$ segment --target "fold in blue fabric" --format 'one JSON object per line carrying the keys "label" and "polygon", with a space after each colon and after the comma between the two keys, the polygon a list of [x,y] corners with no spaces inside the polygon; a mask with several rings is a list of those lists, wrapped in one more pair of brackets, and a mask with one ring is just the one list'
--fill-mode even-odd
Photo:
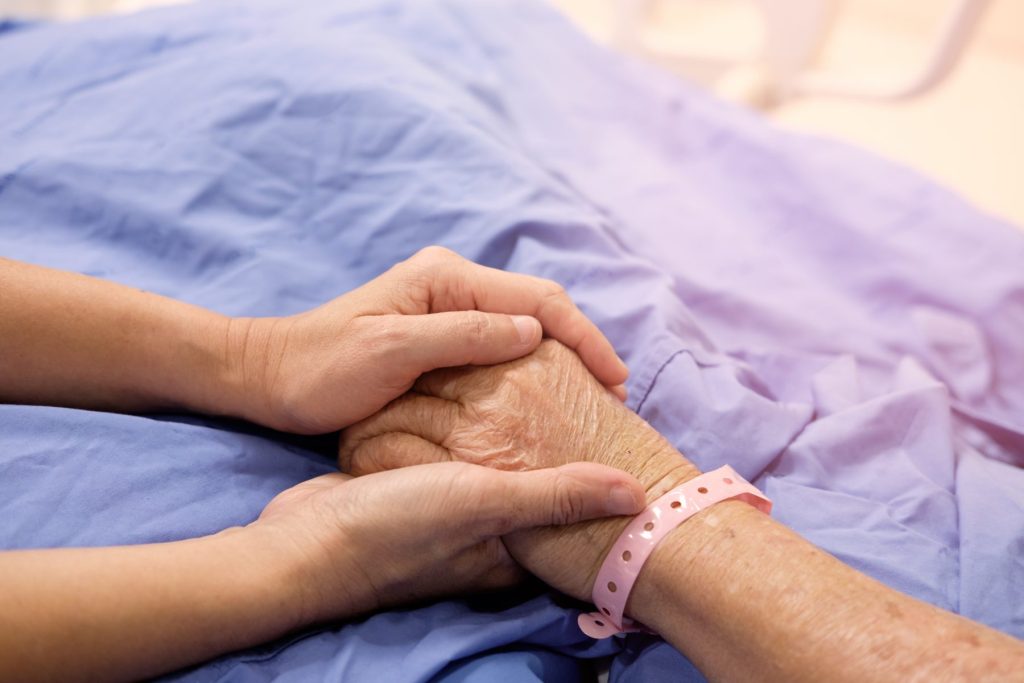
{"label": "fold in blue fabric", "polygon": [[[0,35],[0,254],[107,278],[236,315],[283,315],[307,309],[359,285],[428,244],[443,244],[480,263],[559,280],[631,365],[630,406],[705,469],[729,462],[775,499],[777,517],[832,554],[901,591],[1022,637],[1024,623],[1024,235],[906,169],[833,142],[785,133],[666,74],[593,45],[552,9],[536,2],[227,0],[78,23],[34,26]],[[0,548],[140,543],[186,538],[251,521],[278,490],[331,469],[330,440],[296,438],[229,421],[195,416],[136,416],[32,406],[0,406]],[[441,601],[320,628],[171,675],[176,680],[572,680],[586,671],[580,660],[613,655],[612,681],[702,680],[681,653],[647,635],[596,644],[580,634],[564,598],[537,592],[496,603],[478,599]]]}

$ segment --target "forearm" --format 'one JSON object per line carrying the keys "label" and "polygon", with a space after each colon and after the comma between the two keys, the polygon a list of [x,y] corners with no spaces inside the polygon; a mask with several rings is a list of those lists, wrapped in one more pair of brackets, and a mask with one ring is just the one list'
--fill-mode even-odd
{"label": "forearm", "polygon": [[713,680],[817,681],[1010,680],[1024,672],[1024,644],[1013,638],[897,592],[847,566],[742,502],[726,502],[704,511],[682,525],[659,545],[642,571],[628,605],[629,613],[660,632]]}
{"label": "forearm", "polygon": [[[700,512],[669,534],[643,566],[626,613],[657,630],[713,678],[733,680],[900,680],[958,671],[969,676],[1024,670],[1021,645],[1011,638],[899,594],[840,563],[748,505],[733,500]],[[345,471],[366,473],[406,465],[412,460],[459,459],[506,469],[530,469],[577,459],[597,462],[629,472],[644,486],[648,503],[700,472],[651,427],[587,375],[577,357],[550,340],[528,357],[493,368],[432,373],[417,381],[416,392],[348,430],[341,436],[340,461]],[[545,528],[508,534],[503,540],[512,557],[551,586],[580,599],[588,599],[603,561],[630,520],[621,516],[559,529]],[[417,447],[417,438],[430,443]]]}
{"label": "forearm", "polygon": [[233,529],[211,537],[172,543],[124,547],[17,551],[0,554],[0,583],[3,587],[4,609],[0,611],[0,680],[135,680],[185,666],[232,650],[270,640],[296,627],[305,617],[296,609],[302,602],[294,593],[303,583],[271,543],[253,544],[248,530]]}
{"label": "forearm", "polygon": [[236,412],[227,400],[234,372],[227,364],[229,319],[207,310],[104,280],[0,259],[0,401],[130,411],[179,408],[218,413]]}
{"label": "forearm", "polygon": [[[781,524],[744,503],[729,500],[699,513],[665,537],[641,570],[626,612],[653,628],[689,657],[713,680],[814,681],[1009,680],[1024,670],[1024,642],[898,592],[836,560]],[[612,448],[631,450],[636,460],[624,468],[633,472],[648,489],[648,502],[700,473],[688,460],[639,420],[629,420],[615,429]]]}

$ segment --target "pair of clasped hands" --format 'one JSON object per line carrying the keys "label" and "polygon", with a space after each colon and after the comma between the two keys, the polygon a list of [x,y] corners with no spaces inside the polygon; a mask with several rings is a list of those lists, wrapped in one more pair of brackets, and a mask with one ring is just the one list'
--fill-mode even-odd
{"label": "pair of clasped hands", "polygon": [[[134,680],[272,639],[318,622],[345,619],[403,603],[510,586],[530,572],[551,586],[586,601],[602,562],[629,521],[650,502],[699,473],[695,467],[622,402],[627,371],[606,340],[553,282],[476,266],[448,251],[431,247],[327,305],[291,317],[238,319],[109,282],[0,259],[0,402],[134,412],[177,410],[233,416],[285,431],[311,434],[340,432],[339,472],[312,479],[277,495],[253,523],[195,539],[131,546],[0,551],[0,583],[8,600],[0,614],[0,678],[7,680]],[[643,564],[624,611],[661,634],[713,679],[791,681],[1024,680],[1024,646],[1014,638],[904,595],[850,568],[741,501],[711,506],[670,532]]]}
{"label": "pair of clasped hands", "polygon": [[364,286],[321,307],[293,317],[235,320],[229,336],[238,339],[241,395],[250,397],[248,406],[232,412],[285,431],[314,434],[342,430],[339,455],[340,472],[309,480],[278,495],[251,527],[276,536],[274,542],[295,547],[306,559],[307,614],[314,620],[337,618],[421,599],[511,586],[524,577],[524,568],[567,594],[586,600],[602,559],[627,521],[645,507],[647,500],[697,472],[669,448],[644,448],[660,437],[622,404],[627,369],[598,329],[554,282],[478,266],[446,250],[432,246]]}

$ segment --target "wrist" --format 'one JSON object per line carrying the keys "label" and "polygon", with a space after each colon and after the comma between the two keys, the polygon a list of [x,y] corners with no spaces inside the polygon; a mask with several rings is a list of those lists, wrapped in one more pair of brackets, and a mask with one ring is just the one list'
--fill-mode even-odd
{"label": "wrist", "polygon": [[240,317],[228,319],[224,326],[222,364],[217,376],[217,399],[219,407],[217,412],[271,427],[283,429],[287,427],[278,418],[280,410],[274,392],[280,390],[280,373],[290,326],[289,318],[262,318]]}
{"label": "wrist", "polygon": [[173,368],[171,375],[176,379],[167,386],[174,387],[177,395],[175,403],[191,411],[209,415],[233,415],[234,393],[230,391],[229,376],[225,344],[231,318],[203,309],[194,318],[181,321],[180,348],[187,349],[192,362]]}
{"label": "wrist", "polygon": [[647,505],[651,503],[669,490],[699,475],[701,471],[659,433],[635,413],[617,404],[615,415],[615,428],[608,431],[614,435],[609,442],[600,446],[604,453],[597,453],[594,460],[611,464],[633,475],[645,489]]}
{"label": "wrist", "polygon": [[[617,430],[617,435],[609,446],[612,453],[626,455],[614,464],[633,475],[645,489],[647,506],[670,490],[700,475],[700,469],[686,458],[658,433],[644,423],[644,429],[627,429]],[[594,582],[605,559],[620,536],[631,521],[633,517],[617,517],[588,523],[593,531],[592,542],[600,550],[586,577],[586,593],[584,599],[589,600],[593,590]],[[637,421],[641,421],[639,417],[631,414]]]}
{"label": "wrist", "polygon": [[141,356],[120,358],[122,365],[129,369],[132,387],[143,392],[142,405],[149,409],[182,409],[211,415],[236,415],[233,409],[241,392],[235,388],[235,373],[232,364],[232,319],[209,310],[147,293],[139,293],[140,299],[133,299],[128,321],[120,324],[140,329],[135,347],[141,350]]}
{"label": "wrist", "polygon": [[633,475],[644,488],[646,504],[649,505],[672,489],[700,475],[702,471],[659,434],[654,431],[653,435],[644,435],[640,440],[620,441],[616,446],[620,452],[625,452],[634,461],[621,468]]}
{"label": "wrist", "polygon": [[343,619],[375,611],[381,607],[372,586],[372,582],[355,560],[362,555],[357,544],[343,528],[332,527],[330,538],[324,538],[316,534],[313,528],[297,530],[287,525],[280,525],[272,520],[259,520],[240,530],[248,536],[246,541],[260,561],[267,564],[269,574],[280,592],[279,599],[288,606],[286,612],[290,621],[297,627],[333,620]]}
{"label": "wrist", "polygon": [[117,370],[107,373],[113,382],[121,381],[123,389],[132,399],[115,407],[148,410],[183,409],[211,414],[223,414],[222,381],[225,375],[225,341],[228,318],[206,309],[145,292],[137,292],[135,296],[126,296],[118,306],[118,314],[110,324],[130,340],[129,344],[112,343],[110,348],[119,349],[114,362]]}
{"label": "wrist", "polygon": [[729,583],[729,567],[742,559],[743,547],[750,544],[750,539],[756,536],[756,525],[764,523],[766,516],[745,502],[728,500],[702,510],[675,529],[658,544],[639,573],[626,607],[626,614],[672,641],[675,646],[680,647],[669,635],[674,632],[692,632],[706,624],[705,614],[717,608],[706,599],[718,587]]}
{"label": "wrist", "polygon": [[225,560],[221,565],[237,595],[238,600],[252,606],[258,614],[256,620],[266,632],[261,635],[268,639],[308,625],[315,620],[310,597],[309,572],[299,556],[295,554],[289,544],[280,542],[276,535],[256,523],[245,527],[233,527],[199,540]]}

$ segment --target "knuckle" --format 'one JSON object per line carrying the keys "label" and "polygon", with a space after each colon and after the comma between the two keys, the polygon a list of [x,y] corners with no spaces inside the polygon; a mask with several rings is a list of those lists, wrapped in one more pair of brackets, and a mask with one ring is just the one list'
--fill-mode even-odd
{"label": "knuckle", "polygon": [[549,338],[543,340],[533,354],[541,362],[535,367],[529,368],[534,372],[541,372],[546,374],[556,372],[564,372],[566,367],[580,362],[577,353],[558,340]]}
{"label": "knuckle", "polygon": [[339,446],[337,462],[340,471],[347,474],[355,474],[359,467],[361,459],[360,455],[360,451],[363,441],[355,436],[347,436],[344,432]]}
{"label": "knuckle", "polygon": [[362,321],[356,331],[357,337],[371,349],[385,353],[407,347],[408,338],[407,328],[400,324],[398,320],[384,317],[356,319]]}
{"label": "knuckle", "polygon": [[437,245],[431,245],[422,248],[410,259],[422,263],[430,265],[449,263],[461,257],[453,251],[445,247]]}
{"label": "knuckle", "polygon": [[346,337],[356,344],[362,343],[368,340],[371,334],[375,332],[377,327],[375,318],[364,316],[357,316],[347,323],[344,330]]}
{"label": "knuckle", "polygon": [[545,295],[555,297],[567,296],[566,289],[559,282],[549,279],[542,279],[542,282],[545,288]]}
{"label": "knuckle", "polygon": [[544,280],[542,295],[542,303],[546,304],[563,305],[571,303],[571,299],[566,289],[560,284],[554,281],[548,280]]}
{"label": "knuckle", "polygon": [[481,341],[485,340],[489,337],[492,330],[493,324],[491,316],[481,312],[468,312],[460,317],[460,323],[462,336],[472,341]]}
{"label": "knuckle", "polygon": [[387,430],[387,412],[390,408],[384,408],[373,416],[351,426],[342,431],[339,440],[337,464],[342,472],[358,476],[392,468],[390,453],[394,450],[395,446],[391,441],[395,434]]}
{"label": "knuckle", "polygon": [[476,523],[476,527],[481,534],[486,538],[499,537],[515,531],[520,526],[517,522],[520,514],[513,506],[509,506],[513,508],[502,514],[495,516],[486,517]]}
{"label": "knuckle", "polygon": [[572,352],[564,345],[556,339],[549,338],[543,340],[537,350],[542,352],[546,357],[550,358],[561,357]]}
{"label": "knuckle", "polygon": [[348,427],[342,431],[339,440],[337,463],[341,472],[352,474],[359,469],[365,455],[365,447],[368,441],[374,437],[374,430],[372,425],[365,421]]}
{"label": "knuckle", "polygon": [[339,470],[344,473],[350,472],[354,451],[352,446],[343,435],[339,445],[336,461]]}
{"label": "knuckle", "polygon": [[351,462],[351,475],[358,476],[385,471],[393,468],[389,454],[389,434],[368,438],[354,453]]}
{"label": "knuckle", "polygon": [[555,486],[555,503],[553,507],[553,523],[557,525],[569,524],[582,518],[585,504],[583,493],[576,487],[563,475],[559,473]]}
{"label": "knuckle", "polygon": [[432,282],[440,272],[453,269],[456,260],[463,260],[456,253],[444,247],[432,245],[420,249],[415,254],[393,266],[388,272],[392,280],[402,287],[423,287],[427,283]]}
{"label": "knuckle", "polygon": [[530,459],[527,454],[534,442],[526,437],[534,420],[525,415],[510,401],[499,398],[491,406],[489,401],[460,409],[460,424],[451,434],[446,445],[457,457],[495,470],[518,471],[530,469]]}
{"label": "knuckle", "polygon": [[478,523],[485,536],[501,536],[516,530],[523,525],[519,522],[525,514],[520,498],[515,488],[503,477],[496,471],[485,468],[481,468],[487,484],[480,487],[483,495],[491,497],[490,505],[485,508],[489,510]]}

